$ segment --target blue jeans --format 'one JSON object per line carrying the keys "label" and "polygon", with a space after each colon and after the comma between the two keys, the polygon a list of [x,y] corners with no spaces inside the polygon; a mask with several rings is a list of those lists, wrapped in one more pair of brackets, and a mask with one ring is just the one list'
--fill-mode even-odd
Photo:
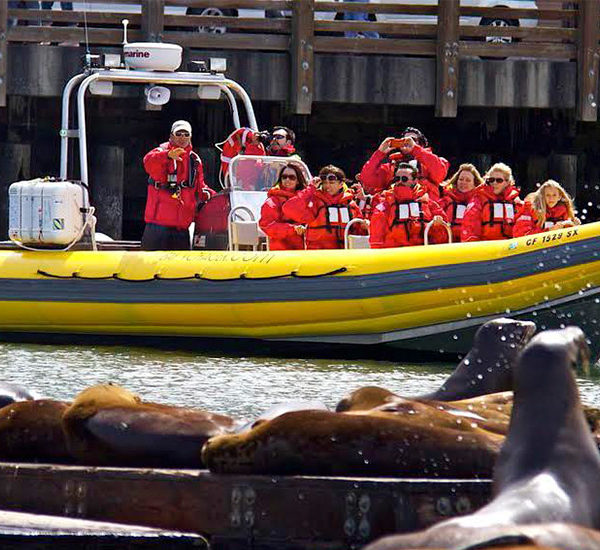
{"label": "blue jeans", "polygon": [[[367,13],[353,12],[345,12],[343,15],[343,19],[347,21],[368,21],[369,19]],[[346,31],[344,34],[345,37],[360,37],[358,36],[369,38],[379,38],[379,33],[375,31],[364,31],[360,32],[352,31]],[[366,0],[343,0],[349,2],[361,2]]]}
{"label": "blue jeans", "polygon": [[[70,11],[74,10],[73,9],[73,5],[71,1],[60,1],[61,10]],[[41,4],[41,9],[46,10],[50,10],[55,2],[56,1],[42,1]]]}

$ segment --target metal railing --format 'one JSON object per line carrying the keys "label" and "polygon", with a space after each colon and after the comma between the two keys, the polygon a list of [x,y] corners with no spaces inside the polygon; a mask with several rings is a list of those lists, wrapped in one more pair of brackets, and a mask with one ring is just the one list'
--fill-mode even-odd
{"label": "metal railing", "polygon": [[[476,56],[483,58],[523,57],[578,61],[578,115],[581,120],[597,120],[600,2],[568,2],[576,8],[555,7],[551,9],[461,7],[458,0],[445,0],[437,5],[403,4],[402,0],[379,3],[314,0],[113,0],[87,0],[88,10],[61,11],[57,1],[53,10],[40,10],[37,0],[25,0],[30,9],[8,9],[5,1],[0,3],[0,53],[6,53],[6,41],[39,43],[84,42],[94,45],[119,45],[122,41],[121,20],[126,16],[130,22],[130,41],[141,40],[175,42],[187,48],[256,51],[289,52],[291,56],[293,89],[292,106],[296,113],[309,114],[312,104],[314,56],[321,54],[404,55],[436,57],[438,69],[436,112],[439,116],[456,116],[460,58]],[[538,5],[560,5],[564,3],[538,0]],[[109,4],[119,4],[123,12],[112,12]],[[6,59],[4,54],[0,59],[0,74]],[[77,8],[87,2],[74,2]]]}

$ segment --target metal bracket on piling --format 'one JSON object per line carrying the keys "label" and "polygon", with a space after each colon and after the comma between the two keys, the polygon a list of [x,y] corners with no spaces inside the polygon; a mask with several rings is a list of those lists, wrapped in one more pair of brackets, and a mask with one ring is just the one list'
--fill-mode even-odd
{"label": "metal bracket on piling", "polygon": [[230,523],[233,529],[250,529],[254,526],[255,516],[254,505],[256,501],[256,492],[252,487],[244,486],[234,486],[231,493],[231,502]]}
{"label": "metal bracket on piling", "polygon": [[369,512],[371,508],[371,500],[369,495],[365,493],[359,494],[353,491],[347,494],[345,499],[346,511],[346,518],[344,524],[344,533],[350,539],[356,539],[364,541],[370,538],[371,532],[371,525],[369,517]]}

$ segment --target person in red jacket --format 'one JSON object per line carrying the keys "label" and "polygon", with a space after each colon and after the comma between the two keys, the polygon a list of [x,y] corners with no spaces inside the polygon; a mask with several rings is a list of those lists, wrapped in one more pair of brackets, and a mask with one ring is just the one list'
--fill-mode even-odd
{"label": "person in red jacket", "polygon": [[550,179],[543,183],[538,190],[527,197],[517,216],[513,231],[513,236],[517,237],[539,233],[556,229],[575,226],[580,224],[579,218],[575,218],[573,202],[571,198],[560,184],[554,180]]}
{"label": "person in red jacket", "polygon": [[489,169],[484,178],[485,183],[476,188],[475,192],[464,213],[461,229],[461,242],[504,239],[513,237],[513,228],[516,211],[522,204],[519,194],[519,190],[516,188],[511,168],[503,163],[496,163]]}
{"label": "person in red jacket", "polygon": [[143,250],[183,250],[190,249],[190,244],[188,228],[193,220],[198,204],[214,193],[205,185],[201,160],[197,154],[192,151],[191,139],[192,129],[189,121],[179,120],[172,124],[169,140],[147,153],[143,160],[144,167],[149,177],[144,219],[146,224],[141,244]]}
{"label": "person in red jacket", "polygon": [[353,194],[345,185],[346,175],[340,168],[329,164],[321,169],[318,176],[306,189],[284,203],[283,208],[283,213],[286,218],[291,219],[298,223],[307,225],[305,239],[307,249],[332,249],[345,248],[344,235],[345,227],[351,219],[362,218],[362,213],[354,200]]}
{"label": "person in red jacket", "polygon": [[447,220],[451,226],[453,242],[460,242],[462,221],[468,204],[473,196],[476,187],[483,184],[483,179],[475,166],[468,163],[460,165],[459,169],[455,173],[446,183],[442,185],[442,196],[439,203],[445,213]]}
{"label": "person in red jacket", "polygon": [[268,197],[261,209],[261,216],[259,222],[259,226],[268,237],[270,250],[293,250],[304,249],[304,239],[305,227],[300,224],[296,224],[291,220],[284,217],[282,209],[284,203],[306,187],[305,179],[300,169],[292,162],[283,167],[275,184],[268,192]]}
{"label": "person in red jacket", "polygon": [[425,188],[431,198],[437,199],[440,195],[439,186],[446,177],[449,167],[449,163],[445,158],[435,155],[430,147],[426,138],[419,129],[409,127],[404,130],[400,139],[389,137],[385,139],[361,169],[361,181],[367,193],[376,193],[388,188],[392,182],[395,172],[395,167],[400,163],[409,163],[414,164],[418,171],[421,186]]}
{"label": "person in red jacket", "polygon": [[[419,245],[424,244],[424,232],[426,224],[431,221],[440,222],[446,221],[444,212],[436,201],[430,199],[424,186],[419,183],[417,170],[409,163],[401,163],[397,167],[391,188],[381,193],[379,202],[374,206],[371,214],[370,237],[370,248],[384,248]],[[446,231],[440,223],[434,223],[430,231],[432,239],[438,241],[442,239],[441,235]]]}

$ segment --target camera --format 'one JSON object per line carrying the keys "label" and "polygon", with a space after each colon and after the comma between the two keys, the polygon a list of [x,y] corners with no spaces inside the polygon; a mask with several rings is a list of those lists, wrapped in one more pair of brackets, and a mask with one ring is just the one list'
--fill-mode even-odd
{"label": "camera", "polygon": [[268,131],[263,131],[255,134],[257,139],[259,140],[259,142],[266,146],[270,145],[270,144],[275,138],[273,134]]}

